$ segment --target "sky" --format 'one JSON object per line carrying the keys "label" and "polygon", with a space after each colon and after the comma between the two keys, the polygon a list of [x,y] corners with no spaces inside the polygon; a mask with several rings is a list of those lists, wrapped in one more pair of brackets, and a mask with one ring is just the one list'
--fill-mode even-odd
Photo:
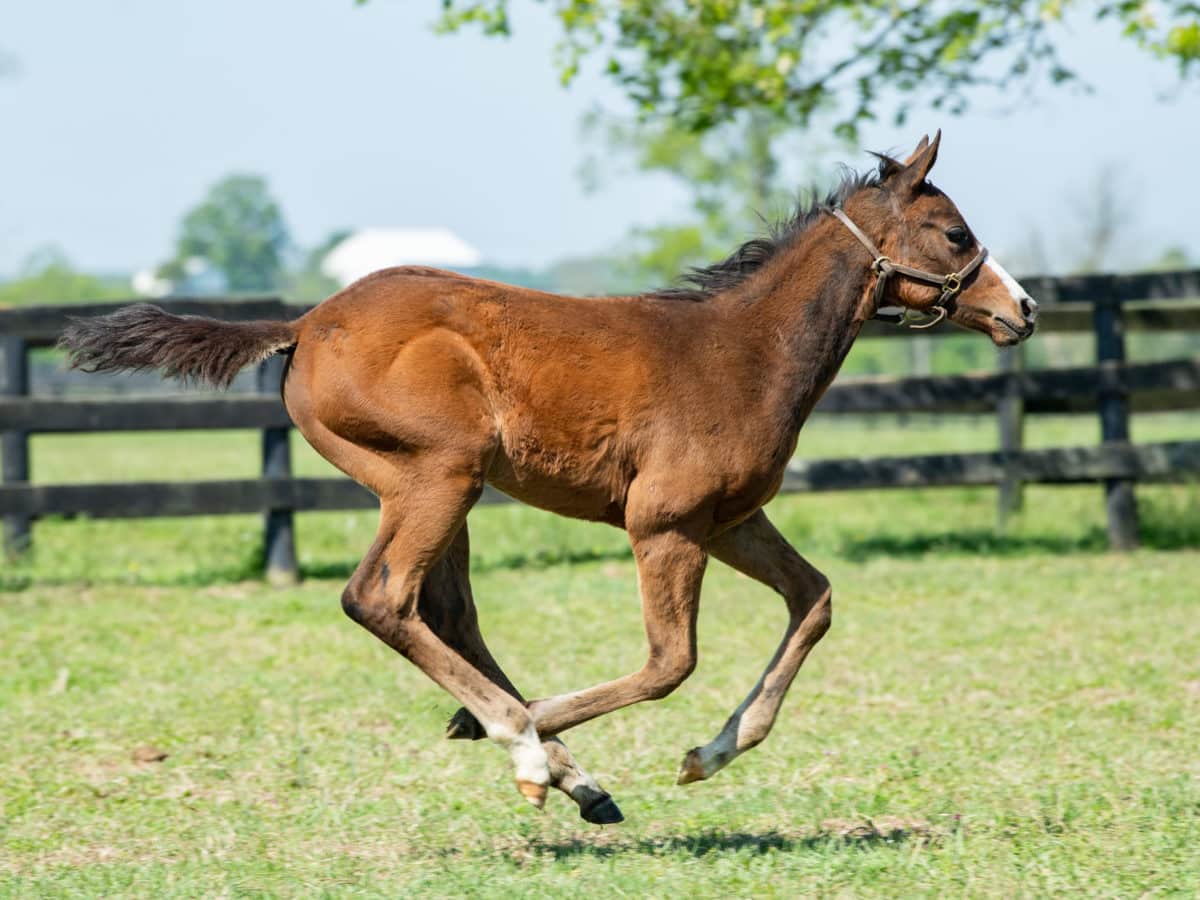
{"label": "sky", "polygon": [[[450,227],[495,264],[540,266],[563,257],[605,252],[632,227],[676,220],[686,211],[686,195],[672,180],[632,174],[606,178],[601,191],[587,192],[578,172],[590,148],[579,121],[596,103],[619,108],[619,93],[592,71],[564,90],[553,65],[554,23],[537,4],[516,0],[515,36],[507,42],[466,33],[446,37],[429,30],[439,0],[375,0],[360,8],[348,0],[126,0],[114,5],[85,0],[0,0],[0,48],[18,59],[18,73],[0,80],[0,274],[13,274],[36,249],[55,246],[82,269],[126,273],[168,258],[179,220],[215,180],[234,170],[266,175],[298,244],[313,244],[341,226]],[[1024,248],[1031,227],[1041,232],[1052,257],[1067,255],[1079,228],[1078,199],[1107,166],[1131,201],[1122,266],[1134,266],[1175,243],[1200,261],[1200,192],[1194,174],[1200,149],[1200,85],[1180,85],[1171,66],[1152,59],[1106,28],[1081,24],[1064,36],[1063,52],[1095,88],[1091,95],[1043,86],[1031,97],[981,98],[964,117],[918,108],[901,129],[884,120],[864,131],[864,147],[905,151],[925,132],[941,126],[945,135],[933,180],[955,199],[977,234],[997,253]],[[822,167],[870,165],[864,153],[849,151],[824,157]],[[813,146],[829,146],[828,134],[819,134]]]}

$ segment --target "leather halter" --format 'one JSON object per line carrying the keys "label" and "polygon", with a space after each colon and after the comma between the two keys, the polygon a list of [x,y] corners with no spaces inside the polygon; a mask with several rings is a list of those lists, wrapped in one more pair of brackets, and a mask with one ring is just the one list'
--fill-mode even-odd
{"label": "leather halter", "polygon": [[[877,277],[874,293],[875,318],[907,325],[912,328],[922,329],[931,327],[944,319],[948,314],[947,304],[960,293],[965,282],[987,258],[988,250],[981,246],[977,255],[960,270],[946,275],[940,275],[894,262],[882,253],[841,208],[822,206],[822,211],[833,215],[857,238],[872,255],[871,269]],[[939,287],[943,293],[933,306],[933,318],[925,321],[914,321],[910,315],[915,311],[905,308],[898,314],[880,312],[889,276],[896,274]]]}

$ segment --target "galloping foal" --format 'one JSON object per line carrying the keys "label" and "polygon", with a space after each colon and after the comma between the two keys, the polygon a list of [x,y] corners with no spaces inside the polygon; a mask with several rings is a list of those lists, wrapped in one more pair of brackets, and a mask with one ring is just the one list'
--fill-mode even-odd
{"label": "galloping foal", "polygon": [[[622,298],[567,298],[421,267],[388,268],[362,279],[293,322],[231,323],[173,314],[145,304],[70,325],[62,340],[75,365],[91,372],[145,368],[225,386],[241,368],[276,352],[290,355],[283,396],[294,423],[319,453],[381,498],[379,534],[342,595],[346,614],[414,663],[464,705],[451,721],[449,737],[489,737],[509,750],[521,794],[541,808],[550,784],[571,795],[589,822],[620,822],[621,813],[556,736],[575,725],[636,702],[664,697],[689,676],[696,662],[696,626],[701,580],[710,555],[780,592],[790,613],[785,635],[763,675],[714,740],[685,754],[678,782],[705,780],[767,735],[796,672],[832,621],[830,583],[780,536],[761,509],[778,489],[802,425],[843,361],[863,323],[887,305],[952,321],[1010,346],[1033,334],[1037,306],[979,244],[952,201],[926,180],[939,150],[940,134],[923,140],[904,163],[883,156],[876,173],[847,177],[825,203],[802,210],[768,238],[749,241],[724,261],[689,276],[690,287]],[[576,692],[527,702],[499,668],[480,635],[469,582],[466,516],[487,482],[532,506],[625,528],[635,553],[649,651],[640,671]]]}

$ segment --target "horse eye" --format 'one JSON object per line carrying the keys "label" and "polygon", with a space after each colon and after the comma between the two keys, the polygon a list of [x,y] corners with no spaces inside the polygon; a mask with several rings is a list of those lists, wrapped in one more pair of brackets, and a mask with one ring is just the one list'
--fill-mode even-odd
{"label": "horse eye", "polygon": [[961,248],[965,246],[969,239],[969,235],[966,229],[961,226],[953,226],[945,232],[946,236],[950,242]]}

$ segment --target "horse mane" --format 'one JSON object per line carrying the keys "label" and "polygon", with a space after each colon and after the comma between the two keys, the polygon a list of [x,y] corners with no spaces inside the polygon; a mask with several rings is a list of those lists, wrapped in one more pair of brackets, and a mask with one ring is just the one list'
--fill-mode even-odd
{"label": "horse mane", "polygon": [[767,223],[767,235],[753,238],[742,244],[724,259],[705,267],[693,267],[680,276],[676,285],[650,292],[644,297],[701,302],[740,285],[769,262],[820,218],[822,206],[842,206],[849,198],[862,189],[880,186],[884,179],[904,166],[887,154],[872,154],[881,161],[876,169],[860,173],[843,166],[841,181],[821,199],[820,190],[814,187],[801,199],[792,215],[785,219]]}

